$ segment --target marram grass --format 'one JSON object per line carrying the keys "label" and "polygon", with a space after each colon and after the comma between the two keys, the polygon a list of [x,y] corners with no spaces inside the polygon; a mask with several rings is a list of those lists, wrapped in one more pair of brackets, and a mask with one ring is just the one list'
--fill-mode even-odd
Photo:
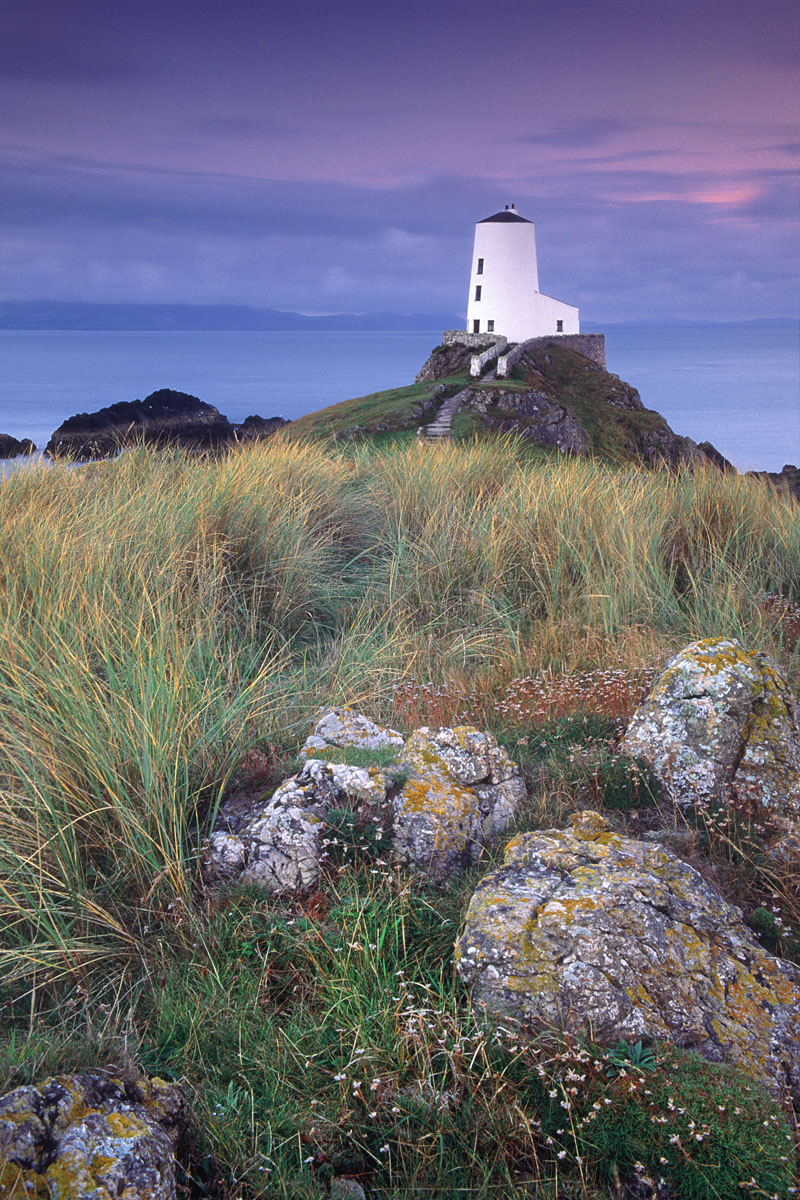
{"label": "marram grass", "polygon": [[[0,991],[11,1004],[14,1039],[21,1000],[32,1033],[71,989],[99,1055],[101,1027],[151,1070],[171,1070],[202,1090],[202,1074],[225,1122],[208,1113],[210,1152],[249,1195],[327,1195],[324,1167],[302,1152],[307,1137],[339,1165],[368,1163],[380,1195],[531,1195],[595,1195],[576,1142],[559,1141],[564,1160],[543,1139],[539,1099],[535,1128],[511,1058],[498,1065],[476,1025],[463,1035],[457,1067],[438,1060],[424,1023],[400,1036],[392,972],[405,970],[439,1037],[459,1039],[465,1011],[448,959],[462,896],[426,901],[411,920],[407,884],[381,865],[356,889],[333,890],[298,945],[269,917],[269,934],[242,934],[253,953],[224,941],[259,922],[255,910],[203,905],[197,865],[200,841],[247,753],[258,747],[279,769],[290,761],[319,706],[347,702],[402,726],[408,697],[468,693],[500,720],[519,679],[566,679],[594,668],[640,672],[695,638],[729,634],[776,656],[796,681],[798,658],[765,598],[800,603],[800,526],[796,506],[755,482],[710,471],[670,474],[573,459],[532,461],[513,440],[485,438],[468,445],[327,448],[281,436],[214,461],[142,450],[84,469],[25,470],[0,485]],[[335,1070],[321,1078],[316,1062],[344,1063],[348,1085],[362,1034],[376,1060],[383,1123],[371,1126],[369,1094],[345,1104]],[[256,1054],[278,1053],[267,1080],[221,1060],[214,1038],[236,1058],[236,1037]],[[458,1098],[460,1118],[425,1099],[425,1071]],[[269,1096],[272,1179],[258,1177],[266,1150],[255,1133]],[[319,1094],[328,1134],[312,1134],[297,1112]],[[69,1062],[78,1051],[50,1049],[41,1061]],[[531,817],[551,820],[563,799],[556,797]],[[263,960],[263,938],[290,941]],[[387,945],[384,960],[347,947]],[[234,986],[254,965],[264,984]],[[357,1118],[361,1150],[345,1135]],[[231,1034],[211,1015],[221,1003]],[[686,1196],[716,1196],[701,1183]]]}

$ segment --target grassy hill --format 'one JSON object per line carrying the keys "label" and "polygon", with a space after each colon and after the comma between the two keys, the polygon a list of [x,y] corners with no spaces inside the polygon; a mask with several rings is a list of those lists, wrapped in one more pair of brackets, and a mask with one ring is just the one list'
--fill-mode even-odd
{"label": "grassy hill", "polygon": [[[291,425],[290,436],[341,439],[369,437],[380,442],[405,441],[421,425],[428,424],[445,397],[470,383],[471,398],[461,407],[452,426],[455,441],[512,432],[531,448],[539,447],[536,458],[560,448],[552,435],[555,427],[567,432],[560,439],[561,447],[619,464],[640,461],[675,465],[684,458],[687,442],[674,433],[660,414],[644,408],[635,389],[576,352],[555,343],[529,352],[515,367],[509,380],[497,380],[487,375],[472,381],[468,374],[469,352],[459,347],[436,347],[426,365],[433,379],[350,400],[301,417]],[[547,408],[547,420],[542,420],[542,406]]]}

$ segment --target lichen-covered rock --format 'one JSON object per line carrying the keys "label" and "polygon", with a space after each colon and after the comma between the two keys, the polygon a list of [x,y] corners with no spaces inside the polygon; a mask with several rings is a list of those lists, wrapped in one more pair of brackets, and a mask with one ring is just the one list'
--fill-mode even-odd
{"label": "lichen-covered rock", "polygon": [[468,725],[453,728],[418,728],[408,740],[400,762],[412,775],[393,801],[393,851],[397,859],[415,866],[436,883],[442,883],[477,860],[485,846],[508,827],[525,797],[525,785],[518,769],[506,753],[490,735]]}
{"label": "lichen-covered rock", "polygon": [[206,869],[213,877],[227,879],[239,878],[274,893],[308,891],[317,883],[323,856],[327,816],[331,809],[343,805],[380,805],[386,800],[388,779],[380,770],[308,759],[299,774],[285,781],[269,799],[249,794],[232,796],[221,809],[205,850]]}
{"label": "lichen-covered rock", "polygon": [[588,812],[574,816],[571,829],[520,834],[509,843],[503,865],[483,879],[471,901],[455,953],[459,974],[472,986],[474,999],[491,1010],[540,1028],[556,1026],[606,1042],[662,1038],[692,1049],[713,1061],[731,1061],[761,1079],[777,1096],[787,1088],[800,1099],[800,968],[769,955],[743,923],[741,914],[696,872],[661,845],[638,841],[610,831],[600,814]]}
{"label": "lichen-covered rock", "polygon": [[379,750],[390,748],[401,750],[404,744],[403,735],[397,731],[377,724],[364,715],[347,707],[338,707],[326,711],[316,723],[313,733],[309,736],[301,750],[303,756],[312,757],[333,747],[343,748],[352,747],[368,750]]}
{"label": "lichen-covered rock", "polygon": [[776,854],[784,855],[800,849],[800,730],[796,702],[784,676],[765,654],[746,652],[735,639],[708,639],[693,643],[669,660],[650,695],[633,716],[622,744],[623,752],[647,761],[674,802],[681,807],[709,808],[733,801],[750,813],[762,827]]}
{"label": "lichen-covered rock", "polygon": [[477,799],[473,792],[457,784],[446,772],[428,768],[407,781],[393,801],[393,855],[397,861],[413,866],[436,884],[442,884],[474,863],[480,855],[483,845]]}
{"label": "lichen-covered rock", "polygon": [[20,1195],[41,1192],[59,1200],[171,1200],[175,1195],[175,1147],[184,1122],[184,1097],[179,1087],[157,1080],[126,1081],[104,1072],[92,1072],[82,1075],[53,1077],[38,1086],[21,1087],[0,1098],[0,1176],[3,1186],[17,1191],[20,1181],[7,1168],[17,1168],[22,1175]]}

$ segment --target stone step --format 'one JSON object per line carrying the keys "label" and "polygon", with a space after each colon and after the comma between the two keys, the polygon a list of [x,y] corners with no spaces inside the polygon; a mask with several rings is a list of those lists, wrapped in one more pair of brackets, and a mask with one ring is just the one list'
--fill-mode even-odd
{"label": "stone step", "polygon": [[444,401],[432,422],[427,426],[420,427],[417,432],[418,441],[452,440],[452,421],[462,402],[471,389],[467,387],[462,389],[453,396]]}

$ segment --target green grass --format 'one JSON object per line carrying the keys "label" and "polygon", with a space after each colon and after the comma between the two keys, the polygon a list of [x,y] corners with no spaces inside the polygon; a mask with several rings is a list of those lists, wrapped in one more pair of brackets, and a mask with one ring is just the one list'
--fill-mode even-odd
{"label": "green grass", "polygon": [[329,438],[359,427],[385,441],[386,435],[404,431],[414,431],[421,425],[429,423],[436,409],[421,416],[415,407],[431,398],[438,387],[445,385],[451,395],[467,382],[466,376],[452,376],[445,379],[388,390],[349,400],[322,409],[293,421],[285,436],[293,438]]}
{"label": "green grass", "polygon": [[[87,471],[24,472],[0,487],[0,997],[4,1033],[0,1086],[12,1086],[60,1069],[113,1062],[179,1077],[190,1092],[193,1123],[189,1168],[198,1191],[231,1196],[324,1196],[332,1173],[361,1177],[374,1200],[423,1195],[611,1197],[615,1184],[607,1146],[624,1137],[643,1163],[662,1150],[659,1129],[618,1096],[602,1125],[587,1126],[580,1143],[549,1132],[550,1104],[578,1050],[517,1046],[473,1015],[452,969],[452,945],[469,892],[491,856],[461,886],[431,895],[387,862],[383,844],[344,812],[332,815],[339,842],[319,894],[292,904],[247,892],[207,893],[198,878],[199,845],[224,795],[260,761],[264,788],[288,774],[319,706],[348,702],[401,729],[469,719],[501,736],[530,773],[529,825],[555,824],[585,802],[612,810],[621,828],[644,803],[618,772],[613,736],[632,709],[646,672],[692,638],[727,634],[775,655],[797,683],[797,644],[765,595],[800,603],[800,529],[795,506],[758,483],[709,471],[669,474],[538,454],[506,437],[418,447],[410,434],[335,450],[293,432],[213,461],[139,451]],[[738,1163],[758,1130],[766,1149],[753,1162],[766,1192],[778,1190],[785,1126],[758,1090],[735,1101],[741,1118],[690,1149],[696,1177],[714,1179],[709,1156]],[[737,903],[794,918],[792,883],[730,854],[710,836],[697,850]],[[664,1094],[680,1085],[709,1122],[700,1099],[744,1084],[668,1050],[658,1062]],[[602,1062],[588,1072],[583,1100],[615,1085]],[[685,1173],[675,1177],[678,1196],[715,1196]],[[761,914],[760,933],[780,950],[788,938]]]}

